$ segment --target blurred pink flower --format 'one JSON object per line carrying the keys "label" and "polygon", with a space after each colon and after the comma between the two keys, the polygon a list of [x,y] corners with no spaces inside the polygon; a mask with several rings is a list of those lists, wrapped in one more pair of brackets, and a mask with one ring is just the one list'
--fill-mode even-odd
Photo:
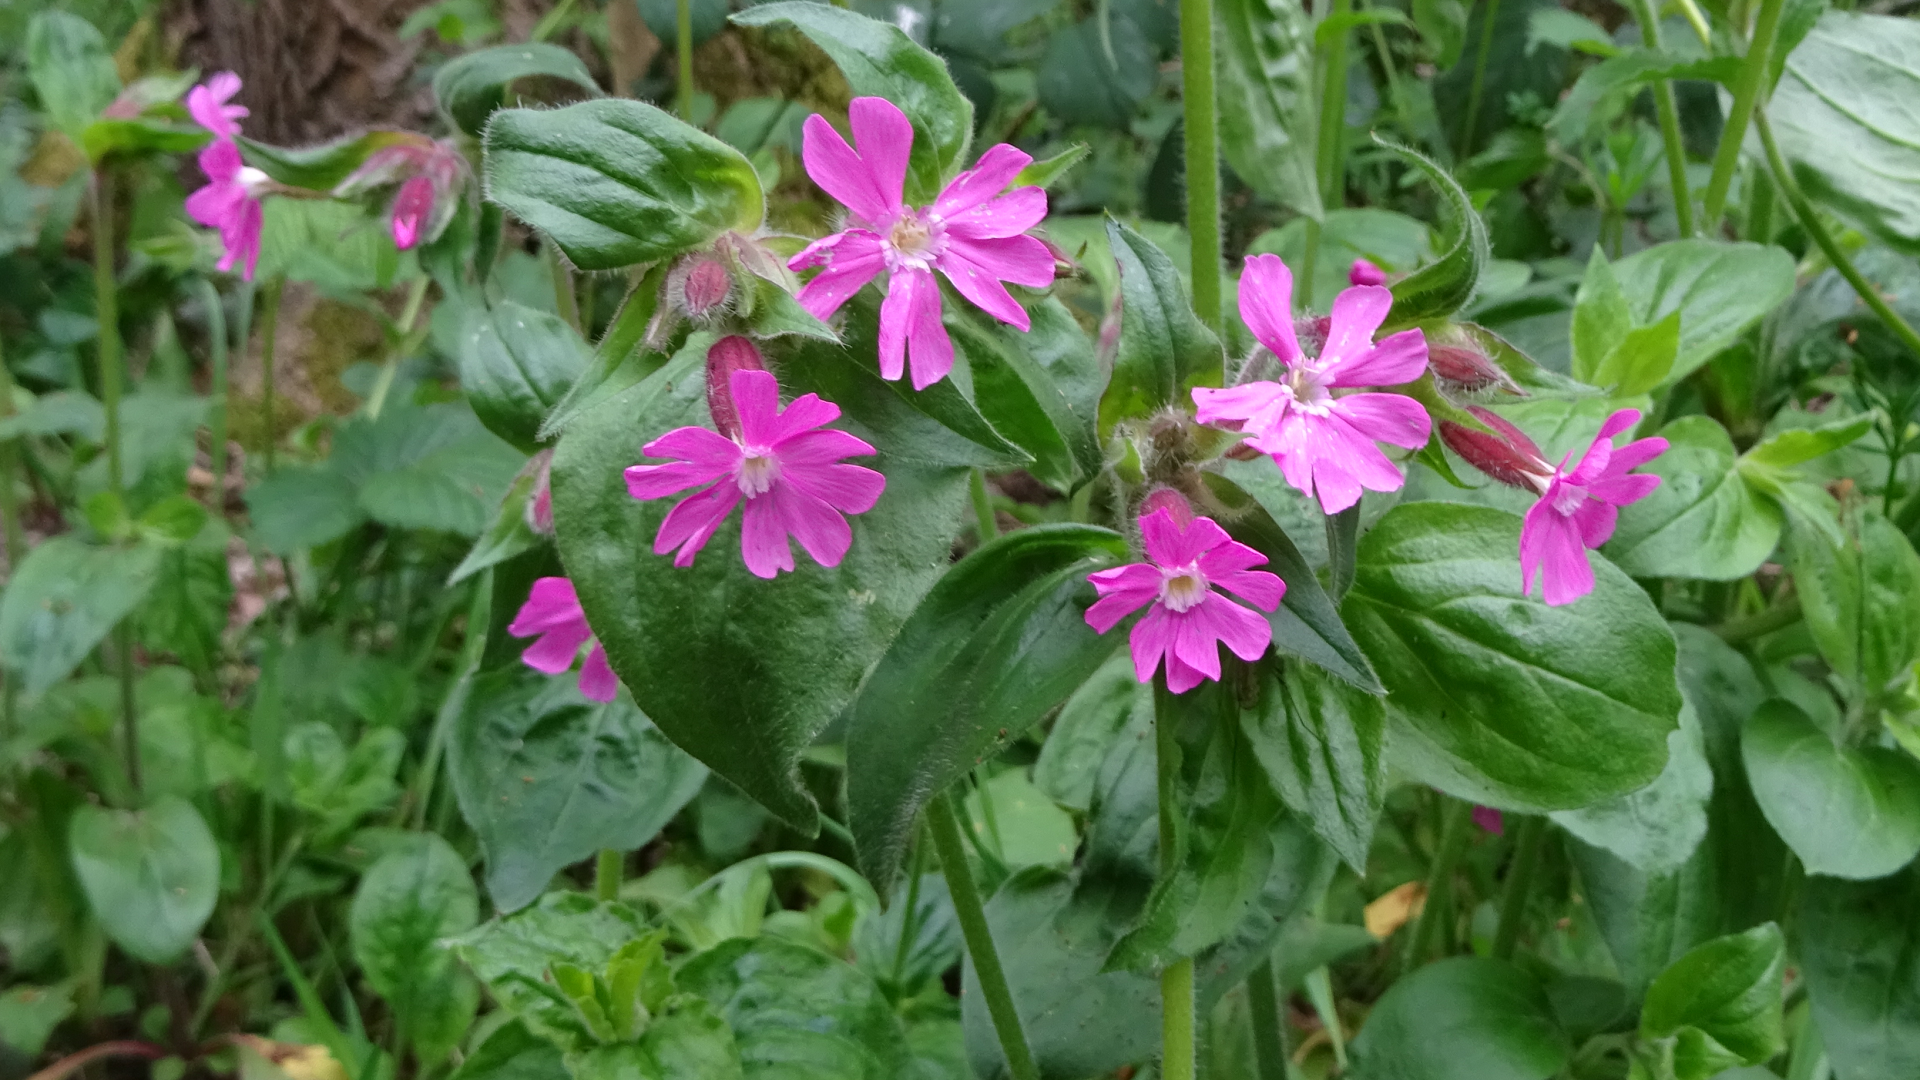
{"label": "blurred pink flower", "polygon": [[243,278],[252,280],[258,258],[263,217],[260,199],[271,183],[265,173],[245,165],[235,142],[222,138],[202,149],[197,160],[210,182],[187,197],[185,210],[194,221],[219,230],[224,250],[217,267],[222,271],[230,271],[236,262],[244,260]]}
{"label": "blurred pink flower", "polygon": [[1129,614],[1151,603],[1151,608],[1130,632],[1130,649],[1139,682],[1150,682],[1164,656],[1168,689],[1182,694],[1206,679],[1219,680],[1221,673],[1218,646],[1223,643],[1237,656],[1249,662],[1260,659],[1272,640],[1269,621],[1221,594],[1222,588],[1263,611],[1275,611],[1285,593],[1285,583],[1275,574],[1250,569],[1268,560],[1254,549],[1234,541],[1210,518],[1196,517],[1178,496],[1151,508],[1139,519],[1148,561],[1096,572],[1088,576],[1101,598],[1085,612],[1086,622],[1103,635]]}
{"label": "blurred pink flower", "polygon": [[1354,505],[1365,490],[1388,491],[1402,487],[1404,475],[1375,445],[1376,441],[1410,449],[1425,444],[1431,425],[1424,407],[1406,396],[1383,392],[1334,396],[1335,389],[1398,384],[1417,378],[1427,365],[1427,342],[1418,328],[1393,334],[1375,344],[1373,337],[1392,305],[1391,292],[1380,286],[1354,286],[1342,292],[1334,302],[1324,345],[1310,358],[1300,347],[1291,308],[1292,275],[1275,254],[1248,258],[1239,291],[1240,311],[1249,329],[1287,370],[1283,381],[1256,381],[1225,389],[1195,388],[1192,392],[1199,422],[1230,422],[1251,436],[1248,445],[1273,456],[1289,484],[1318,499],[1329,515]]}
{"label": "blurred pink flower", "polygon": [[390,232],[398,250],[407,250],[438,238],[457,212],[459,197],[469,171],[466,159],[452,143],[413,133],[398,133],[398,140],[372,153],[331,191],[336,198],[354,198],[374,189],[398,183],[398,190],[389,209]]}
{"label": "blurred pink flower", "polygon": [[1348,274],[1350,285],[1357,286],[1382,286],[1386,284],[1387,275],[1378,265],[1365,258],[1357,258],[1351,266]]}
{"label": "blurred pink flower", "polygon": [[194,86],[188,93],[186,99],[187,108],[193,120],[212,133],[217,140],[231,140],[241,132],[238,120],[249,115],[249,110],[243,106],[227,104],[242,88],[242,80],[234,72],[224,71],[212,75],[205,84]]}
{"label": "blurred pink flower", "polygon": [[1541,497],[1525,515],[1520,541],[1523,593],[1531,594],[1536,571],[1539,576],[1543,598],[1548,605],[1567,604],[1593,591],[1594,575],[1586,550],[1599,548],[1613,535],[1620,508],[1650,494],[1660,483],[1660,477],[1629,472],[1663,454],[1670,444],[1662,437],[1642,439],[1614,448],[1613,437],[1631,429],[1641,418],[1638,409],[1622,409],[1610,415],[1578,464],[1569,471],[1570,451],[1556,468],[1538,460],[1539,471],[1528,469],[1528,478]]}
{"label": "blurred pink flower", "polygon": [[771,373],[742,367],[729,372],[727,405],[737,420],[728,434],[696,426],[678,428],[645,445],[644,455],[679,459],[671,464],[631,466],[624,473],[631,496],[644,501],[707,485],[676,505],[662,522],[652,549],[658,555],[677,549],[673,565],[686,567],[744,497],[741,553],[749,572],[768,580],[795,566],[788,537],[793,537],[823,567],[837,566],[851,545],[851,530],[843,515],[870,510],[885,488],[885,477],[877,471],[840,462],[843,457],[875,454],[873,446],[844,431],[821,428],[841,416],[839,408],[813,394],[802,395],[781,411],[777,381]]}
{"label": "blurred pink flower", "polygon": [[1476,804],[1471,811],[1472,820],[1484,831],[1494,835],[1502,835],[1504,828],[1503,814],[1498,809]]}
{"label": "blurred pink flower", "polygon": [[604,649],[595,638],[568,577],[545,577],[535,580],[529,596],[507,629],[515,637],[537,636],[537,640],[522,653],[523,662],[550,676],[569,671],[582,644],[593,643],[579,675],[578,686],[584,697],[597,702],[612,701],[617,694],[618,682],[608,663]]}
{"label": "blurred pink flower", "polygon": [[397,248],[402,251],[410,249],[420,240],[423,226],[434,209],[435,189],[432,180],[424,175],[416,175],[405,181],[396,195],[391,212],[391,234]]}
{"label": "blurred pink flower", "polygon": [[829,317],[870,280],[885,272],[888,277],[879,330],[879,367],[884,378],[897,380],[910,363],[914,389],[923,389],[945,377],[953,366],[953,346],[941,319],[942,299],[933,270],[940,270],[963,297],[995,318],[1026,332],[1031,319],[1002,282],[1042,288],[1054,280],[1055,260],[1045,242],[1025,234],[1047,215],[1045,190],[1033,185],[1000,194],[1032,158],[1009,144],[988,149],[973,169],[957,175],[929,207],[906,206],[903,191],[914,134],[910,121],[895,105],[879,97],[854,98],[848,113],[858,150],[851,148],[827,120],[815,113],[804,125],[803,162],[812,180],[851,211],[847,229],[812,243],[788,262],[791,269],[825,267],[799,294],[800,303],[819,319]]}

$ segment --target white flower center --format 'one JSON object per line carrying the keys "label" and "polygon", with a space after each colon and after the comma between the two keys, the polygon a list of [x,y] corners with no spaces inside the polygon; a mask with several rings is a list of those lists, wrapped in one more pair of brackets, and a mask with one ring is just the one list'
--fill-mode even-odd
{"label": "white flower center", "polygon": [[1183,567],[1162,569],[1163,579],[1159,597],[1159,602],[1174,613],[1185,612],[1201,602],[1210,591],[1207,579],[1194,562]]}
{"label": "white flower center", "polygon": [[769,448],[756,446],[742,445],[743,457],[734,469],[736,481],[743,495],[750,499],[764,494],[769,491],[780,476],[780,461]]}
{"label": "white flower center", "polygon": [[1303,360],[1290,367],[1284,383],[1296,405],[1311,413],[1324,414],[1332,399],[1331,389],[1325,385],[1321,376],[1310,361]]}
{"label": "white flower center", "polygon": [[941,222],[922,211],[908,209],[894,221],[885,238],[887,261],[890,269],[928,269],[945,250],[946,242],[944,227]]}
{"label": "white flower center", "polygon": [[1568,483],[1563,479],[1552,486],[1551,496],[1553,509],[1563,516],[1570,516],[1588,500],[1588,493],[1585,487]]}
{"label": "white flower center", "polygon": [[256,199],[273,184],[273,178],[250,165],[242,165],[238,176],[233,177],[250,196]]}

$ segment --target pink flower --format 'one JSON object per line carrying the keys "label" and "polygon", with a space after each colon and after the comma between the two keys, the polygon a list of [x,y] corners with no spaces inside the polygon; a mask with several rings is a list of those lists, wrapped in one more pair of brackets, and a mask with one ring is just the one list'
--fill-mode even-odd
{"label": "pink flower", "polygon": [[1593,591],[1594,576],[1586,550],[1599,548],[1613,535],[1620,507],[1649,495],[1660,484],[1659,476],[1630,473],[1632,469],[1653,460],[1668,448],[1668,440],[1656,437],[1634,441],[1615,449],[1612,437],[1631,429],[1641,418],[1638,410],[1624,409],[1611,414],[1580,461],[1570,472],[1566,467],[1573,454],[1568,452],[1558,467],[1547,467],[1529,440],[1526,444],[1539,468],[1526,470],[1527,478],[1541,497],[1525,515],[1520,541],[1523,593],[1531,594],[1535,573],[1539,574],[1543,598],[1549,606],[1569,603]]}
{"label": "pink flower", "polygon": [[1495,835],[1502,835],[1504,828],[1503,816],[1500,810],[1477,804],[1472,808],[1471,815],[1472,819],[1483,831]]}
{"label": "pink flower", "polygon": [[910,362],[914,389],[924,389],[950,373],[954,348],[941,320],[942,301],[934,270],[942,272],[963,297],[995,318],[1026,331],[1030,316],[1003,286],[1005,281],[1039,289],[1053,282],[1056,261],[1044,241],[1024,234],[1046,216],[1045,190],[1033,185],[1000,194],[1032,157],[1005,143],[990,148],[971,170],[959,174],[929,207],[915,208],[903,203],[903,188],[914,134],[909,120],[895,105],[879,97],[854,98],[849,113],[858,152],[818,113],[804,124],[803,161],[814,182],[851,210],[847,229],[814,242],[789,261],[789,268],[825,267],[799,294],[800,304],[817,317],[827,319],[868,282],[883,272],[889,276],[880,315],[879,358],[883,378],[900,379],[904,361]]}
{"label": "pink flower", "polygon": [[1415,379],[1427,366],[1427,345],[1420,329],[1399,332],[1375,343],[1372,338],[1390,310],[1392,293],[1380,286],[1352,286],[1334,301],[1325,342],[1315,357],[1305,355],[1297,339],[1291,307],[1292,276],[1285,264],[1274,254],[1248,258],[1239,291],[1241,316],[1256,337],[1287,369],[1283,382],[1257,381],[1226,389],[1197,388],[1192,391],[1199,422],[1236,422],[1255,449],[1273,456],[1290,485],[1317,497],[1328,515],[1356,504],[1363,489],[1387,492],[1403,486],[1404,474],[1375,446],[1376,441],[1410,449],[1425,444],[1431,424],[1424,408],[1410,398],[1386,392],[1334,396],[1335,389],[1397,384]]}
{"label": "pink flower", "polygon": [[413,247],[420,239],[424,221],[432,212],[435,200],[434,184],[426,175],[415,175],[402,184],[392,206],[391,217],[391,233],[397,249],[404,251]]}
{"label": "pink flower", "polygon": [[1285,583],[1275,574],[1249,569],[1268,561],[1257,550],[1232,540],[1213,519],[1193,516],[1182,500],[1152,509],[1139,519],[1148,561],[1092,573],[1088,578],[1102,597],[1085,612],[1086,622],[1103,635],[1124,617],[1151,603],[1151,609],[1132,629],[1129,642],[1138,680],[1149,682],[1164,656],[1168,689],[1184,693],[1206,679],[1219,680],[1221,673],[1218,645],[1224,643],[1237,657],[1250,662],[1261,658],[1271,641],[1271,627],[1268,621],[1217,591],[1222,588],[1264,611],[1274,611],[1285,593]]}
{"label": "pink flower", "polygon": [[673,565],[687,567],[740,501],[745,500],[740,550],[749,572],[768,580],[795,566],[789,542],[790,535],[823,567],[837,566],[851,545],[851,530],[843,515],[869,511],[885,488],[885,477],[877,471],[839,462],[846,456],[875,454],[874,447],[847,432],[821,428],[841,416],[838,407],[810,393],[780,410],[777,379],[767,371],[736,367],[729,373],[727,403],[738,419],[731,422],[714,409],[720,432],[690,425],[667,433],[643,447],[645,455],[680,459],[672,464],[631,466],[624,473],[631,496],[643,501],[706,485],[674,507],[663,520],[652,548],[657,555],[677,549]]}
{"label": "pink flower", "polygon": [[1349,283],[1354,286],[1381,286],[1386,284],[1386,274],[1378,265],[1365,258],[1357,258],[1349,269]]}
{"label": "pink flower", "polygon": [[608,663],[603,646],[595,639],[570,580],[564,577],[545,577],[535,580],[528,599],[507,629],[515,637],[537,636],[537,640],[521,654],[524,663],[550,676],[569,671],[582,644],[593,643],[579,675],[578,686],[584,697],[597,702],[610,702],[617,694],[618,682]]}
{"label": "pink flower", "polygon": [[204,84],[193,87],[188,93],[186,100],[187,108],[193,120],[211,132],[217,140],[231,140],[240,133],[239,119],[249,115],[249,110],[243,106],[226,104],[241,90],[242,82],[237,75],[230,71],[216,73]]}
{"label": "pink flower", "polygon": [[221,138],[199,151],[198,161],[210,182],[190,195],[184,204],[188,215],[198,223],[218,229],[225,252],[217,265],[221,271],[231,271],[236,261],[244,260],[243,277],[252,280],[258,258],[263,217],[260,199],[271,183],[265,173],[245,165],[236,144],[229,139]]}
{"label": "pink flower", "polygon": [[431,242],[443,232],[458,209],[457,193],[464,184],[469,170],[465,158],[453,144],[413,133],[400,133],[397,141],[372,153],[331,191],[336,198],[355,198],[368,191],[398,182],[399,188],[389,210],[390,232],[398,250],[408,250],[423,242]]}

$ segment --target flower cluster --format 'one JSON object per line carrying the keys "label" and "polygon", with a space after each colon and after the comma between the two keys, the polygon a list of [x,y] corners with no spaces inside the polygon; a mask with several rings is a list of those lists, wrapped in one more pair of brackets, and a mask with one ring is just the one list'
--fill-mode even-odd
{"label": "flower cluster", "polygon": [[186,102],[190,116],[213,136],[213,141],[199,152],[198,163],[210,182],[187,197],[185,210],[194,221],[218,230],[224,251],[217,268],[229,272],[237,262],[243,263],[242,277],[251,281],[258,261],[263,218],[260,200],[272,184],[264,172],[246,165],[235,140],[240,133],[239,120],[249,115],[247,107],[229,104],[241,89],[241,80],[233,72],[221,72],[189,91]]}

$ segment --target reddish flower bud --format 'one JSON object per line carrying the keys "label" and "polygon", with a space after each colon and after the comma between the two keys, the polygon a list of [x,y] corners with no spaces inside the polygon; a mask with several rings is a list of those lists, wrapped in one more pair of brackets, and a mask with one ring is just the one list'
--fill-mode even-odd
{"label": "reddish flower bud", "polygon": [[1479,431],[1451,421],[1442,421],[1439,434],[1445,444],[1474,467],[1498,482],[1532,492],[1540,491],[1539,481],[1554,474],[1552,466],[1545,462],[1538,447],[1519,429],[1490,411],[1471,406],[1469,411],[1494,431],[1488,432]]}
{"label": "reddish flower bud", "polygon": [[1507,374],[1486,355],[1471,347],[1428,343],[1428,366],[1447,389],[1470,392],[1496,387],[1508,392],[1518,394],[1523,393]]}
{"label": "reddish flower bud", "polygon": [[1183,529],[1194,521],[1194,512],[1187,498],[1175,488],[1162,486],[1155,489],[1148,494],[1142,504],[1139,516],[1145,517],[1161,509],[1168,510],[1174,521]]}
{"label": "reddish flower bud", "polygon": [[1499,810],[1482,805],[1475,805],[1471,813],[1472,819],[1485,832],[1495,835],[1503,835],[1503,815]]}
{"label": "reddish flower bud", "polygon": [[732,375],[739,371],[765,371],[766,366],[758,349],[747,337],[730,335],[717,340],[710,348],[707,359],[707,397],[710,410],[717,432],[731,439],[737,439],[741,431],[739,415],[731,396]]}
{"label": "reddish flower bud", "polygon": [[1381,268],[1366,258],[1359,258],[1354,261],[1349,271],[1349,281],[1352,286],[1380,286],[1386,284],[1387,276]]}
{"label": "reddish flower bud", "polygon": [[1319,357],[1324,349],[1330,333],[1332,320],[1330,315],[1313,316],[1308,315],[1295,318],[1295,333],[1298,344],[1306,356]]}
{"label": "reddish flower bud", "polygon": [[552,447],[541,450],[531,458],[524,470],[534,475],[532,494],[525,507],[524,520],[531,530],[541,535],[551,535],[554,531],[550,479],[550,471],[553,452]]}

